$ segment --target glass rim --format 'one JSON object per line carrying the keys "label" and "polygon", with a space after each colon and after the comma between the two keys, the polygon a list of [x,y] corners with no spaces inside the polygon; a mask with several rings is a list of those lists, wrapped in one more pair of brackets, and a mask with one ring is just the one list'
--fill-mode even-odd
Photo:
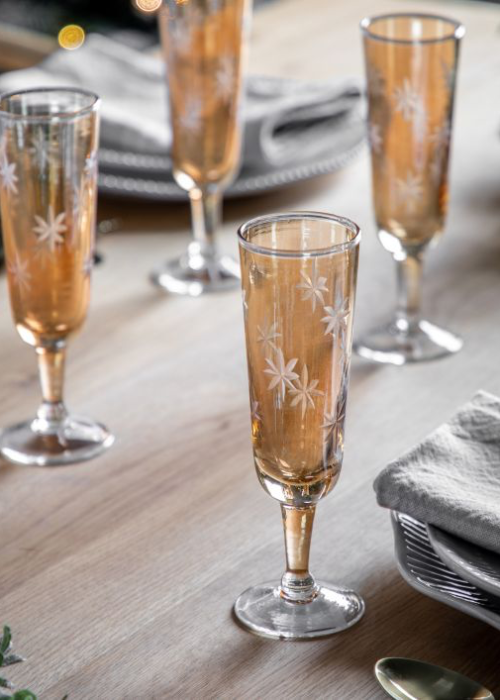
{"label": "glass rim", "polygon": [[[348,218],[333,214],[315,211],[291,211],[293,212],[277,213],[259,216],[251,219],[240,226],[237,232],[240,246],[255,253],[272,257],[294,258],[301,257],[318,257],[337,254],[350,250],[358,246],[361,239],[361,229],[357,224]],[[350,231],[354,235],[351,239],[342,243],[332,244],[324,248],[309,249],[285,250],[278,248],[270,248],[254,244],[245,237],[246,232],[259,225],[291,220],[328,221],[332,223],[340,224]]]}
{"label": "glass rim", "polygon": [[20,90],[13,90],[0,93],[0,105],[3,100],[17,96],[40,93],[69,93],[86,96],[92,99],[90,104],[76,109],[73,111],[64,111],[62,110],[42,115],[38,114],[20,114],[8,111],[0,108],[0,118],[16,121],[41,122],[54,119],[69,120],[80,117],[95,111],[100,107],[101,99],[99,95],[93,91],[82,88],[78,88],[63,86],[40,87],[28,88]]}
{"label": "glass rim", "polygon": [[[360,25],[361,32],[366,36],[374,40],[388,43],[408,45],[417,44],[427,44],[440,43],[454,39],[454,40],[461,39],[465,34],[465,27],[462,23],[447,16],[430,13],[408,12],[395,12],[365,17],[361,20]],[[415,38],[416,39],[393,38],[381,36],[374,33],[369,27],[380,20],[395,19],[397,18],[408,18],[438,20],[446,22],[450,24],[452,28],[449,33],[441,37],[421,39]]]}

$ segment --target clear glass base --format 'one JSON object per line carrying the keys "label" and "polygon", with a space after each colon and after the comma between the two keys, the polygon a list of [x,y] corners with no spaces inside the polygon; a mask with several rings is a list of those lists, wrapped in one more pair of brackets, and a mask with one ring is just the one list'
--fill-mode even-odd
{"label": "clear glass base", "polygon": [[353,344],[354,351],[363,358],[377,362],[398,365],[428,361],[444,357],[457,352],[463,347],[463,341],[460,337],[425,320],[421,320],[413,328],[401,330],[396,323],[374,330]]}
{"label": "clear glass base", "polygon": [[196,297],[208,292],[219,292],[239,288],[241,275],[239,263],[229,256],[216,253],[209,255],[203,254],[197,243],[192,243],[187,253],[179,258],[168,262],[160,269],[151,274],[151,281],[156,285],[172,293]]}
{"label": "clear glass base", "polygon": [[47,423],[37,418],[32,421],[24,422],[5,429],[0,435],[0,454],[9,461],[19,464],[37,466],[59,466],[89,460],[99,455],[113,444],[115,438],[103,425],[84,418],[68,416],[57,425]]}
{"label": "clear glass base", "polygon": [[300,640],[328,636],[347,629],[360,620],[364,613],[365,607],[363,599],[352,590],[326,583],[318,583],[317,594],[310,602],[304,603],[290,602],[282,597],[279,586],[270,582],[248,589],[240,595],[234,606],[234,614],[241,624],[255,634],[265,637],[286,640]]}

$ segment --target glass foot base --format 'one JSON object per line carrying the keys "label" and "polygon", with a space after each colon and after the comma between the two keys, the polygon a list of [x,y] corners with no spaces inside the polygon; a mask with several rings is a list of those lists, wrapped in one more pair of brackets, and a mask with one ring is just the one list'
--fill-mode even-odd
{"label": "glass foot base", "polygon": [[458,336],[427,321],[423,320],[418,323],[417,328],[410,331],[403,332],[397,328],[395,324],[374,330],[353,344],[353,350],[363,358],[377,362],[398,365],[434,360],[458,352],[463,346],[463,340]]}
{"label": "glass foot base", "polygon": [[303,604],[289,602],[281,597],[279,587],[270,582],[246,590],[239,597],[234,606],[234,613],[238,621],[246,628],[260,636],[285,640],[298,640],[328,636],[344,630],[355,624],[364,614],[365,606],[361,597],[352,590],[325,583],[318,583],[318,594],[311,602]]}
{"label": "glass foot base", "polygon": [[24,422],[5,429],[0,435],[0,454],[9,461],[19,464],[37,466],[59,466],[89,460],[99,455],[113,444],[114,436],[101,424],[82,418],[68,416],[57,429],[42,431],[36,430],[36,421]]}
{"label": "glass foot base", "polygon": [[167,262],[164,267],[151,274],[151,281],[156,285],[172,293],[196,297],[208,292],[218,292],[240,288],[240,265],[232,257],[224,255],[218,255],[208,258],[200,254],[195,256],[189,255]]}

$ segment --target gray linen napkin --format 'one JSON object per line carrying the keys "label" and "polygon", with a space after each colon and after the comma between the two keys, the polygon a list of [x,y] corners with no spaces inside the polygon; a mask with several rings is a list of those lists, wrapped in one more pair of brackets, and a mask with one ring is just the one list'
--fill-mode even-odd
{"label": "gray linen napkin", "polygon": [[[150,154],[168,153],[171,142],[171,133],[169,125],[163,62],[159,59],[95,33],[88,37],[83,47],[75,51],[59,50],[33,68],[7,73],[0,76],[0,91],[16,90],[36,86],[75,86],[93,90],[103,98],[101,127],[101,145],[106,148]],[[327,81],[305,81],[258,77],[250,77],[247,81],[244,111],[245,132],[243,158],[245,164],[278,166],[323,154],[328,147],[333,128],[342,128],[359,110],[361,92],[355,80]]]}
{"label": "gray linen napkin", "polygon": [[404,455],[387,466],[376,479],[374,485],[378,502],[382,506],[405,513],[422,521],[436,525],[449,532],[500,554],[500,399],[481,390],[449,421],[428,436],[424,441]]}

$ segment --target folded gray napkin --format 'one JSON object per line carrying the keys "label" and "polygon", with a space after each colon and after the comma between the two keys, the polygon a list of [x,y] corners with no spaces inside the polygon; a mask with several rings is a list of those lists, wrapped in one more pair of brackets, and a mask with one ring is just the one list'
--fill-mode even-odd
{"label": "folded gray napkin", "polygon": [[[95,91],[103,98],[101,128],[101,145],[106,148],[151,154],[168,153],[171,144],[163,61],[157,58],[121,44],[109,38],[95,34],[89,36],[83,46],[75,51],[58,50],[36,67],[0,75],[0,91],[15,90],[38,86],[65,86],[82,87]],[[361,93],[358,84],[352,80],[317,82],[258,77],[250,77],[247,81],[244,111],[245,132],[243,159],[244,164],[265,164],[278,166],[323,154],[329,143],[333,129],[342,127],[359,110]]]}
{"label": "folded gray napkin", "polygon": [[388,465],[377,478],[374,484],[378,502],[382,506],[405,513],[422,521],[436,525],[449,532],[500,554],[500,399],[481,390],[449,421],[432,433],[421,443],[406,454]]}

